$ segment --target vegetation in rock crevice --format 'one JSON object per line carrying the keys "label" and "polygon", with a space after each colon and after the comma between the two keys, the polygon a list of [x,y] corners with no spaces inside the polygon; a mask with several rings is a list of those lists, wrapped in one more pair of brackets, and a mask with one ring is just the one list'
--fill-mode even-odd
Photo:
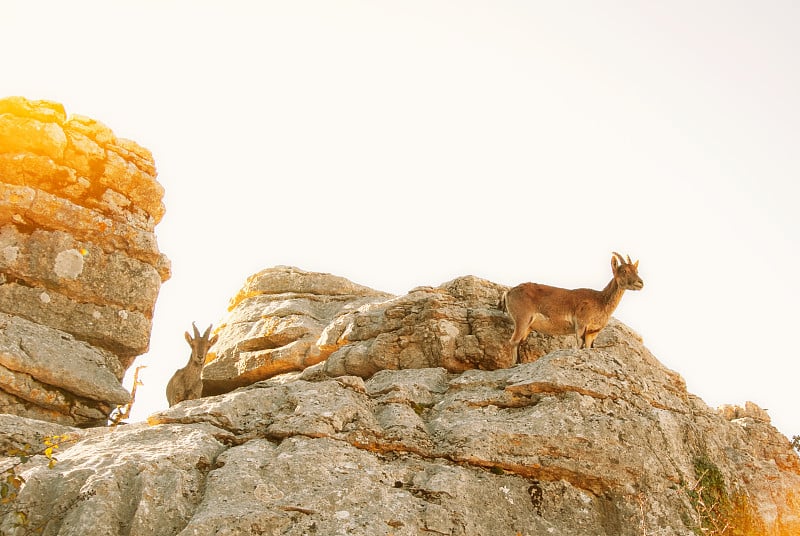
{"label": "vegetation in rock crevice", "polygon": [[[44,456],[48,461],[48,468],[52,469],[58,461],[55,454],[58,449],[65,444],[74,442],[78,439],[72,434],[45,436],[41,441],[42,445],[39,450],[35,450],[30,444],[26,444],[19,448],[13,448],[3,454],[13,460],[0,474],[0,521],[12,517],[11,523],[15,529],[24,529],[23,534],[40,534],[45,526],[31,526],[27,510],[34,505],[21,506],[18,501],[19,495],[25,485],[25,480],[19,468],[35,456]],[[68,509],[78,502],[91,496],[95,493],[91,491],[79,495]],[[6,532],[0,527],[0,536],[6,536]],[[13,533],[18,534],[19,530]]]}
{"label": "vegetation in rock crevice", "polygon": [[724,477],[717,465],[706,456],[698,456],[693,462],[697,482],[692,486],[686,486],[686,493],[695,512],[693,529],[696,534],[704,536],[756,536],[764,534],[764,529],[751,504],[747,492],[741,489],[731,493],[727,489]]}

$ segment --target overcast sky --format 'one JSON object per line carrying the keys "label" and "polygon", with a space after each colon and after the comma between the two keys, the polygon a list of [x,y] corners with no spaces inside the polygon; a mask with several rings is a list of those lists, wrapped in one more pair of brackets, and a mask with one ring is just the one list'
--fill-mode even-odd
{"label": "overcast sky", "polygon": [[689,389],[712,406],[751,400],[765,408],[785,435],[800,434],[798,400],[798,320],[800,133],[800,4],[794,1],[551,2],[494,0],[214,2],[48,2],[0,0],[0,95],[59,101],[72,113],[93,117],[154,152],[168,212],[157,230],[160,247],[173,261],[173,278],[163,285],[156,309],[150,352],[137,360],[144,368],[134,420],[167,406],[163,387],[190,354],[182,334],[196,320],[200,329],[223,318],[228,301],[252,273],[278,264],[331,273],[380,290],[401,294],[418,285],[437,285],[468,273],[510,286],[528,280],[568,287],[602,288],[609,280],[611,250],[639,259],[645,290],[627,294],[614,315],[640,333],[655,356],[686,379]]}

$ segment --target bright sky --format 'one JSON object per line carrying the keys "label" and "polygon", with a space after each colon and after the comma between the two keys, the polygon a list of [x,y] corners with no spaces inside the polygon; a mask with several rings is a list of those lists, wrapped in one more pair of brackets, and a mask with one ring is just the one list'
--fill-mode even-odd
{"label": "bright sky", "polygon": [[798,403],[798,332],[800,197],[800,5],[795,1],[564,2],[487,0],[319,1],[228,1],[48,2],[0,0],[0,95],[61,101],[69,112],[93,117],[154,152],[168,212],[157,230],[160,248],[173,260],[173,278],[163,285],[156,309],[150,352],[135,362],[145,366],[133,420],[166,407],[165,384],[190,355],[182,334],[195,320],[201,329],[224,318],[228,302],[250,274],[279,263],[344,276],[355,282],[397,294],[470,274],[510,286],[528,280],[568,287],[602,288],[610,278],[611,250],[639,259],[645,290],[627,294],[614,315],[638,331],[657,358],[686,378],[689,389],[712,406],[751,400],[768,409],[775,425],[787,435],[800,434]]}

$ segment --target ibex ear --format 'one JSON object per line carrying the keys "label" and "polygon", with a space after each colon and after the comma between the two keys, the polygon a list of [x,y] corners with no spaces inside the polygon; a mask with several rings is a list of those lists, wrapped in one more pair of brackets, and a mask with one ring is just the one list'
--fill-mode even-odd
{"label": "ibex ear", "polygon": [[617,269],[619,265],[618,262],[617,258],[614,256],[612,256],[611,262],[612,272],[615,273],[617,272]]}
{"label": "ibex ear", "polygon": [[637,260],[633,265],[636,270],[638,270],[639,260]]}
{"label": "ibex ear", "polygon": [[218,339],[218,334],[215,334],[209,341],[208,347],[209,345],[209,347],[213,345]]}
{"label": "ibex ear", "polygon": [[191,345],[193,341],[188,331],[186,332],[185,333],[185,338],[188,344],[189,343]]}

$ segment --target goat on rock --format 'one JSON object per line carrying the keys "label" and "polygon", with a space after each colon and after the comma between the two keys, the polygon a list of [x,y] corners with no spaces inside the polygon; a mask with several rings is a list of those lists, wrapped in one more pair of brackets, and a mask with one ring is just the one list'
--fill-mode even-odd
{"label": "goat on rock", "polygon": [[518,346],[528,335],[531,330],[548,335],[566,335],[574,333],[580,348],[591,348],[598,334],[606,324],[619,303],[625,290],[641,290],[644,284],[638,273],[638,260],[633,264],[629,256],[625,259],[618,253],[614,252],[611,261],[613,277],[606,287],[601,291],[584,288],[570,290],[536,283],[523,283],[505,292],[499,305],[512,317],[515,328],[509,342],[514,346],[514,362],[518,361]]}
{"label": "goat on rock", "polygon": [[202,397],[202,388],[201,373],[209,348],[218,340],[218,334],[208,339],[212,328],[211,324],[201,336],[194,322],[192,324],[194,337],[185,331],[185,337],[192,350],[187,365],[176,371],[168,383],[166,390],[167,399],[170,407],[182,401],[196,399]]}

